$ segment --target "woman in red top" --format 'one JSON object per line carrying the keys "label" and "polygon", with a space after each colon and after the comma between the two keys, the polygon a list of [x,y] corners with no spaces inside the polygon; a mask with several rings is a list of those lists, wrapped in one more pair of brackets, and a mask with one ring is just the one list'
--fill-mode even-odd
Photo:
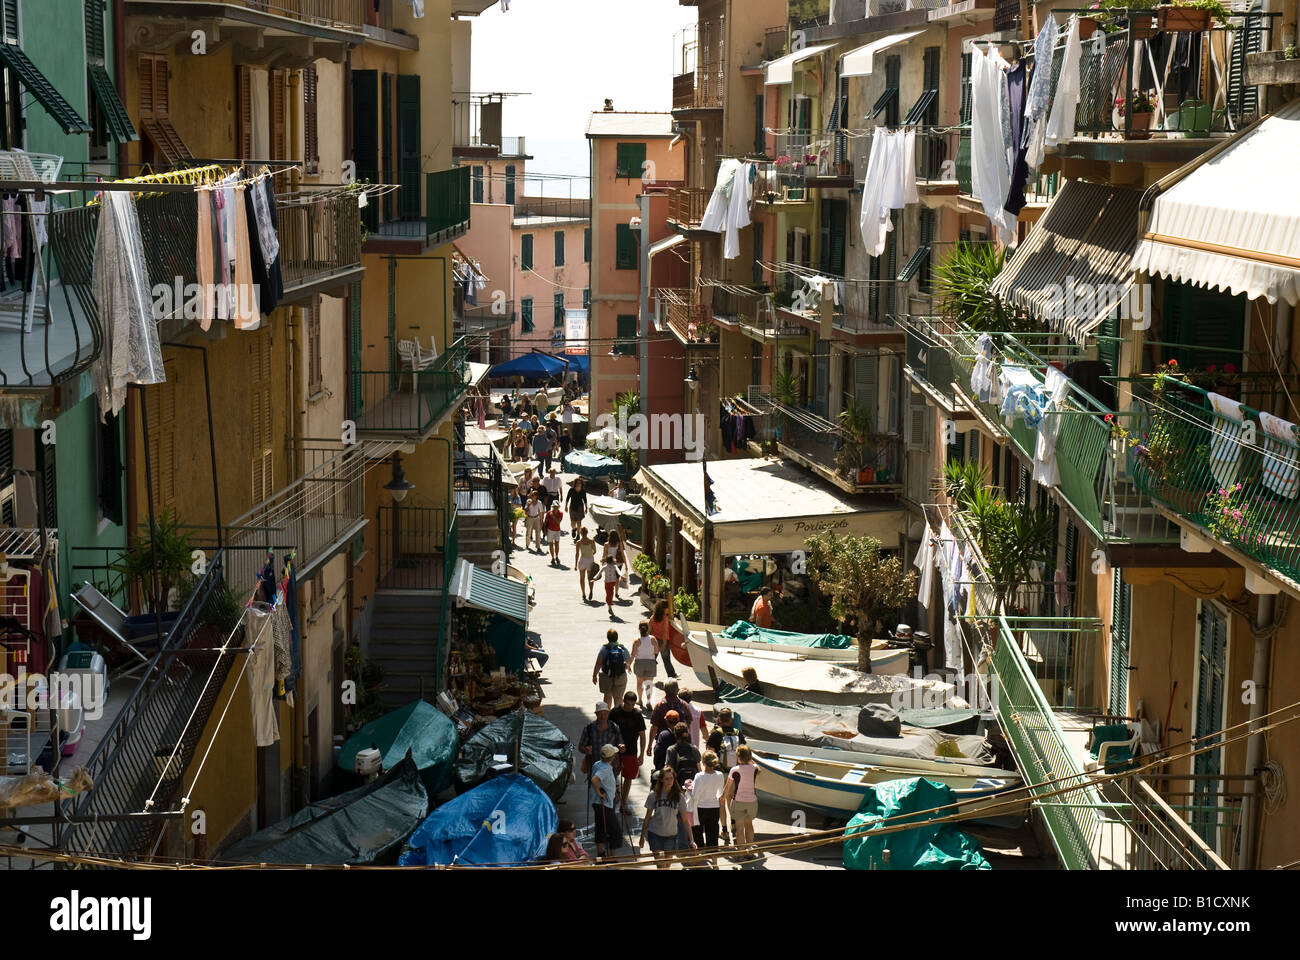
{"label": "woman in red top", "polygon": [[671,658],[669,605],[668,601],[661,599],[655,604],[650,621],[650,632],[656,642],[656,647],[662,658],[667,676],[672,679],[678,677]]}
{"label": "woman in red top", "polygon": [[772,588],[768,586],[763,586],[760,591],[758,597],[754,603],[751,611],[750,620],[755,626],[766,629],[772,627],[772,608],[770,600]]}
{"label": "woman in red top", "polygon": [[545,526],[551,559],[550,564],[554,566],[561,565],[559,547],[561,539],[561,526],[563,513],[558,500],[552,502],[550,509],[545,516]]}

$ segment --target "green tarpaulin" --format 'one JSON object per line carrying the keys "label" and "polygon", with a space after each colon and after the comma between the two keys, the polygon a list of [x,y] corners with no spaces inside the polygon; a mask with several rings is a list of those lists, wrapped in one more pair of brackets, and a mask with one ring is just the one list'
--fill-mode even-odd
{"label": "green tarpaulin", "polygon": [[282,864],[363,865],[395,863],[405,841],[428,814],[428,797],[415,764],[405,759],[383,777],[358,789],[309,805],[288,818],[236,843],[221,855],[221,859],[241,862]]}
{"label": "green tarpaulin", "polygon": [[389,770],[401,763],[409,751],[430,795],[435,795],[450,785],[453,765],[459,748],[459,737],[454,723],[435,707],[422,700],[416,700],[365,725],[348,739],[341,749],[337,765],[349,772],[354,771],[357,752],[373,746],[381,751],[383,769]]}
{"label": "green tarpaulin", "polygon": [[509,763],[515,763],[517,750],[517,770],[537,784],[554,802],[560,802],[572,776],[574,746],[556,726],[543,718],[524,709],[494,720],[467,741],[455,766],[456,779],[462,788],[472,788],[490,776],[495,754],[505,755]]}
{"label": "green tarpaulin", "polygon": [[722,638],[826,649],[848,649],[853,646],[852,638],[844,635],[799,633],[759,627],[749,622],[741,620],[732,624],[720,633]]}
{"label": "green tarpaulin", "polygon": [[987,870],[992,869],[976,840],[950,824],[920,826],[914,829],[884,834],[878,832],[880,824],[888,818],[890,827],[903,823],[922,823],[942,814],[928,812],[955,802],[953,791],[946,785],[920,777],[888,781],[870,788],[857,814],[849,821],[843,845],[843,862],[846,869],[861,870]]}

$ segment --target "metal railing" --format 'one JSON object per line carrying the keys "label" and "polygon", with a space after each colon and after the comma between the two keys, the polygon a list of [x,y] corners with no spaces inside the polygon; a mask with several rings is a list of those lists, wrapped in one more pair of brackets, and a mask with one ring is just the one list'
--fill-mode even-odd
{"label": "metal railing", "polygon": [[[384,371],[361,371],[353,373],[354,418],[360,432],[385,435],[419,436],[429,431],[458,405],[466,390],[467,352],[463,339],[457,340],[429,366],[417,371],[400,367]],[[409,384],[409,389],[402,390],[403,381]]]}
{"label": "metal railing", "polygon": [[347,275],[360,268],[361,258],[361,220],[357,198],[352,195],[314,196],[318,191],[302,190],[297,193],[277,196],[277,211],[280,267],[286,297],[301,288],[314,287],[336,275]]}
{"label": "metal railing", "polygon": [[454,471],[454,488],[459,491],[490,491],[494,509],[497,515],[498,534],[507,558],[514,548],[509,533],[513,510],[508,493],[503,483],[504,463],[497,449],[492,444],[466,444],[460,449],[463,456],[457,458]]}
{"label": "metal railing", "polygon": [[[401,188],[397,205],[399,211],[379,224],[376,219],[379,205],[371,203],[365,218],[373,238],[423,238],[428,242],[441,243],[454,239],[468,231],[471,217],[471,165],[424,174],[425,194],[422,216],[418,200],[409,199],[413,193],[418,195],[420,187],[420,174],[400,173],[397,178]],[[403,193],[407,199],[401,199]]]}
{"label": "metal railing", "polygon": [[95,786],[63,804],[64,813],[74,822],[55,841],[62,851],[124,857],[148,857],[155,851],[167,819],[180,817],[179,799],[189,795],[195,783],[188,770],[242,642],[223,652],[219,648],[237,626],[244,596],[238,598],[232,621],[228,603],[224,603],[224,553],[217,551],[146,672],[85,764]]}
{"label": "metal railing", "polygon": [[829,420],[817,424],[806,413],[797,418],[782,415],[778,417],[779,443],[785,454],[794,453],[798,459],[804,459],[839,477],[862,492],[881,487],[893,487],[901,484],[903,459],[901,437],[896,435],[874,435],[865,440],[858,452],[845,447],[846,434]]}
{"label": "metal railing", "polygon": [[680,339],[690,343],[716,343],[718,339],[717,329],[712,320],[712,313],[709,307],[700,301],[699,288],[681,289],[661,288],[655,292],[658,299],[658,308],[667,324]]}
{"label": "metal railing", "polygon": [[[451,570],[447,560],[450,537],[449,512],[454,523],[456,511],[454,505],[450,508],[395,504],[377,507],[378,585],[381,589],[422,590],[444,590],[449,581]],[[454,556],[449,563],[454,567]]]}
{"label": "metal railing", "polygon": [[468,335],[488,333],[511,328],[518,317],[514,301],[510,300],[498,305],[492,302],[462,306],[454,320],[461,331]]}
{"label": "metal railing", "polygon": [[226,526],[227,543],[233,548],[226,560],[229,581],[236,584],[253,583],[265,557],[256,550],[239,548],[257,546],[289,546],[296,552],[295,565],[300,574],[305,574],[346,546],[367,521],[365,509],[365,476],[368,460],[373,454],[358,448],[338,450],[309,448],[304,450],[305,471],[301,477]]}
{"label": "metal railing", "polygon": [[[1300,580],[1300,439],[1286,420],[1274,435],[1265,426],[1259,410],[1242,404],[1238,421],[1215,408],[1205,389],[1165,377],[1163,389],[1146,389],[1133,403],[1140,414],[1126,446],[1131,472],[1138,488],[1177,515],[1201,527],[1211,537],[1229,545],[1264,566]],[[1221,409],[1229,410],[1234,400]]]}
{"label": "metal railing", "polygon": [[[676,47],[678,54],[675,58],[673,81],[673,110],[679,110],[720,108],[724,105],[725,93],[725,63],[718,50],[706,50],[701,53],[697,27],[691,27],[679,34],[680,40]],[[708,25],[720,34],[721,22],[713,22]]]}
{"label": "metal railing", "polygon": [[[308,24],[346,29],[356,31],[367,25],[391,28],[392,18],[392,0],[309,0],[227,0],[230,4]],[[179,6],[191,5],[191,0],[167,0]]]}
{"label": "metal railing", "polygon": [[772,317],[771,291],[748,288],[727,288],[716,286],[709,289],[712,303],[711,310],[714,318],[723,318],[734,323],[746,323],[750,325],[766,325],[763,319]]}

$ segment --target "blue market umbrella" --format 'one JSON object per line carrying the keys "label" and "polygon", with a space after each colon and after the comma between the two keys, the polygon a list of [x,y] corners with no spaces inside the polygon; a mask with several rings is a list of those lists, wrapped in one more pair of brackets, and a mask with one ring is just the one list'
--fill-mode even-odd
{"label": "blue market umbrella", "polygon": [[576,474],[583,477],[594,478],[622,475],[624,471],[624,465],[618,460],[598,454],[588,450],[581,450],[572,452],[563,458],[565,472]]}
{"label": "blue market umbrella", "polygon": [[565,361],[544,353],[535,352],[522,355],[504,363],[493,366],[488,375],[492,377],[522,377],[526,379],[547,379],[563,375],[567,368]]}
{"label": "blue market umbrella", "polygon": [[584,375],[590,373],[590,359],[588,355],[584,354],[576,354],[572,355],[557,355],[557,359],[567,360],[569,364],[569,371],[578,373]]}

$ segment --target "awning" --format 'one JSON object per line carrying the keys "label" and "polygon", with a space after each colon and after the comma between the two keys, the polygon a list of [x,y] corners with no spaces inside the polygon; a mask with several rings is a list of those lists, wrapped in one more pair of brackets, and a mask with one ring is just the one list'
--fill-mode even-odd
{"label": "awning", "polygon": [[773,61],[765,66],[765,85],[773,85],[790,84],[793,80],[793,64],[817,55],[831,48],[832,44],[807,47]]}
{"label": "awning", "polygon": [[649,249],[649,256],[652,258],[656,255],[680,244],[686,242],[687,238],[684,234],[677,233],[653,243],[652,243]]}
{"label": "awning", "polygon": [[491,364],[486,364],[469,361],[467,362],[466,381],[467,386],[472,387],[477,386],[488,374],[491,368]]}
{"label": "awning", "polygon": [[523,625],[527,625],[528,609],[527,584],[482,570],[465,560],[459,559],[449,587],[451,595],[457,598],[457,606],[467,606],[488,612],[497,613]]}
{"label": "awning", "polygon": [[1026,238],[991,285],[989,291],[1003,303],[1021,309],[1079,344],[1126,299],[1133,280],[1132,253],[1136,244],[1140,191],[1075,180],[1066,181]]}
{"label": "awning", "polygon": [[921,34],[924,30],[913,30],[880,38],[846,53],[841,59],[841,77],[868,76],[873,72],[873,59],[876,54],[888,48],[905,42]]}
{"label": "awning", "polygon": [[1274,303],[1280,298],[1294,305],[1300,300],[1300,178],[1285,173],[1278,165],[1300,152],[1300,101],[1295,101],[1233,138],[1222,150],[1199,166],[1193,164],[1169,177],[1176,183],[1157,196],[1147,227],[1131,263],[1133,270]]}
{"label": "awning", "polygon": [[14,43],[0,41],[0,62],[11,71],[21,84],[44,108],[65,134],[74,134],[92,132],[92,128],[58,91],[27,56],[23,49]]}

